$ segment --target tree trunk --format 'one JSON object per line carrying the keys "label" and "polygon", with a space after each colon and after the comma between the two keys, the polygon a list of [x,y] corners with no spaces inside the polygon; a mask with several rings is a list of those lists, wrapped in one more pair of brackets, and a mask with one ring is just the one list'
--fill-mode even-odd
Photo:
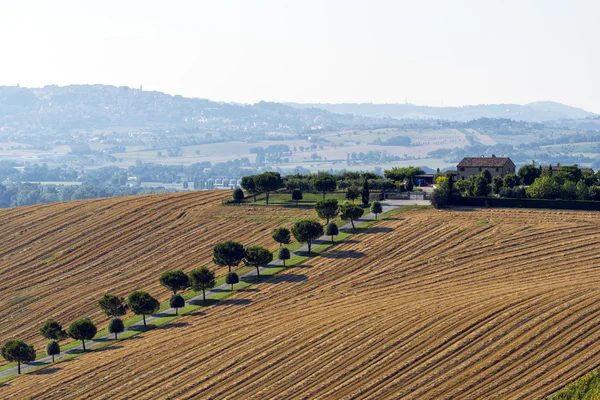
{"label": "tree trunk", "polygon": [[21,374],[20,361],[19,359],[18,362],[18,374]]}
{"label": "tree trunk", "polygon": [[118,338],[118,333],[116,332],[114,333],[115,337],[115,340],[119,339]]}
{"label": "tree trunk", "polygon": [[233,288],[234,284],[231,284],[231,291],[235,290]]}
{"label": "tree trunk", "polygon": [[261,268],[257,266],[256,268],[257,272],[257,276],[260,280],[260,273],[259,268]]}
{"label": "tree trunk", "polygon": [[329,217],[327,217],[326,220],[326,225],[329,224]]}
{"label": "tree trunk", "polygon": [[376,220],[378,219],[378,214],[376,213],[375,212]]}
{"label": "tree trunk", "polygon": [[82,343],[83,350],[86,351],[85,342],[85,340],[83,339],[81,339]]}
{"label": "tree trunk", "polygon": [[269,203],[269,192],[267,192],[265,194],[266,202],[267,206]]}
{"label": "tree trunk", "polygon": [[351,219],[351,223],[353,228],[353,231],[355,231],[355,227],[353,219]]}
{"label": "tree trunk", "polygon": [[175,311],[175,315],[178,315],[178,309],[176,306]]}
{"label": "tree trunk", "polygon": [[206,289],[201,290],[203,291],[203,302],[206,303],[205,290]]}
{"label": "tree trunk", "polygon": [[52,355],[52,361],[54,364],[55,359],[55,355]]}
{"label": "tree trunk", "polygon": [[325,197],[326,193],[324,191],[323,193],[323,199],[325,199]]}
{"label": "tree trunk", "polygon": [[253,197],[255,203],[256,201],[256,193],[253,193]]}
{"label": "tree trunk", "polygon": [[283,265],[285,268],[286,263],[285,265],[285,259],[281,260],[283,261]]}
{"label": "tree trunk", "polygon": [[141,314],[143,315],[143,319],[144,327],[147,327],[145,316],[145,314]]}
{"label": "tree trunk", "polygon": [[307,243],[308,248],[308,252],[310,255],[311,251],[311,243],[309,240]]}
{"label": "tree trunk", "polygon": [[334,235],[331,235],[331,238],[333,244],[334,242]]}

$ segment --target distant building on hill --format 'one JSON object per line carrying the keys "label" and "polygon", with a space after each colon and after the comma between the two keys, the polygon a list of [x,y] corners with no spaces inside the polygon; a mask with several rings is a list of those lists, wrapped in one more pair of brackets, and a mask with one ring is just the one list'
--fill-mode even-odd
{"label": "distant building on hill", "polygon": [[[555,165],[541,165],[542,171],[549,171],[550,175],[554,175],[558,171],[562,164],[558,163]],[[592,174],[595,172],[592,168],[588,168],[582,167],[584,168],[580,168],[575,163],[572,167],[578,168],[580,169],[581,173],[588,172]],[[565,167],[570,167],[572,166],[562,166]]]}
{"label": "distant building on hill", "polygon": [[457,180],[467,180],[472,176],[481,174],[484,170],[488,170],[492,176],[498,176],[503,177],[510,173],[516,174],[516,166],[509,157],[497,157],[493,155],[490,157],[465,157],[457,164]]}

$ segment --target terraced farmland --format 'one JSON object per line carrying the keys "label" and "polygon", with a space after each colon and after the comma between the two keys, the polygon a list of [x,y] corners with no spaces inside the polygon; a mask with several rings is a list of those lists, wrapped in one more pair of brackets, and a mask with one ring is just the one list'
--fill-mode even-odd
{"label": "terraced farmland", "polygon": [[[158,284],[158,275],[166,270],[179,268],[188,271],[202,265],[212,266],[212,248],[216,242],[227,239],[238,240],[244,244],[261,244],[273,249],[277,246],[270,237],[273,229],[281,225],[291,225],[293,221],[313,213],[309,210],[256,207],[244,208],[219,206],[221,199],[230,196],[230,192],[215,191],[118,198],[52,204],[0,210],[0,308],[0,343],[11,338],[20,338],[35,344],[41,350],[45,341],[39,334],[39,327],[48,318],[56,318],[65,325],[78,318],[89,316],[104,327],[107,319],[98,311],[97,300],[107,291],[125,296],[136,289],[148,290],[162,301],[168,299],[169,293]],[[217,270],[218,276],[225,271]]]}
{"label": "terraced farmland", "polygon": [[1,398],[127,398],[146,399],[233,398],[256,399],[322,398],[425,399],[530,399],[543,398],[600,364],[600,258],[600,214],[585,212],[516,210],[446,211],[407,211],[378,224],[299,267],[294,267],[264,283],[258,284],[196,314],[183,317],[172,324],[55,366],[51,374],[28,374],[0,387]]}

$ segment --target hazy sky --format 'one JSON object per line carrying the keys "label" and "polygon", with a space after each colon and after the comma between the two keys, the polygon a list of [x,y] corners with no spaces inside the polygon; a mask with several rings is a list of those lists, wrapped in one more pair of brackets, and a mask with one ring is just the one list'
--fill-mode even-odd
{"label": "hazy sky", "polygon": [[523,103],[539,100],[554,100],[600,113],[600,0],[437,0],[364,0],[298,0],[124,1],[0,0],[0,85],[42,86],[48,84],[99,83],[130,86],[222,101],[253,102],[261,100],[307,102],[405,102],[435,105],[455,105],[489,103]]}

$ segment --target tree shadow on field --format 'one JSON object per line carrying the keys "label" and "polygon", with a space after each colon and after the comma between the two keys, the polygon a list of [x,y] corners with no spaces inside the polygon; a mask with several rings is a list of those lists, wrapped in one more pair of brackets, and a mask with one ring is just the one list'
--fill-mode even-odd
{"label": "tree shadow on field", "polygon": [[362,252],[353,250],[330,250],[332,251],[322,253],[321,256],[325,258],[340,259],[350,258],[355,259],[361,258],[366,256],[366,254]]}
{"label": "tree shadow on field", "polygon": [[101,353],[107,351],[109,351],[122,348],[123,346],[115,344],[106,346],[96,349],[91,349],[86,352]]}
{"label": "tree shadow on field", "polygon": [[449,211],[466,212],[472,212],[479,211],[477,210],[485,207],[477,207],[459,206],[452,206],[446,209]]}
{"label": "tree shadow on field", "polygon": [[306,281],[309,278],[305,275],[299,274],[286,273],[284,274],[280,274],[276,275],[264,280],[264,283],[272,284],[285,283],[294,283]]}
{"label": "tree shadow on field", "polygon": [[303,257],[312,258],[313,258],[319,255],[319,254],[312,251],[310,253],[307,251],[294,251],[295,255]]}
{"label": "tree shadow on field", "polygon": [[304,263],[303,263],[292,266],[295,270],[297,268],[304,269],[308,269],[313,268],[313,265]]}
{"label": "tree shadow on field", "polygon": [[223,299],[213,304],[216,306],[245,306],[251,303],[253,301],[249,299]]}
{"label": "tree shadow on field", "polygon": [[400,221],[405,220],[405,218],[397,217],[385,217],[382,219],[387,220],[396,221]]}
{"label": "tree shadow on field", "polygon": [[362,228],[361,233],[371,234],[376,233],[388,233],[394,231],[394,229],[393,228],[385,227],[373,226],[375,227]]}
{"label": "tree shadow on field", "polygon": [[156,327],[157,330],[168,330],[173,329],[184,328],[189,326],[191,325],[187,322],[172,322]]}

